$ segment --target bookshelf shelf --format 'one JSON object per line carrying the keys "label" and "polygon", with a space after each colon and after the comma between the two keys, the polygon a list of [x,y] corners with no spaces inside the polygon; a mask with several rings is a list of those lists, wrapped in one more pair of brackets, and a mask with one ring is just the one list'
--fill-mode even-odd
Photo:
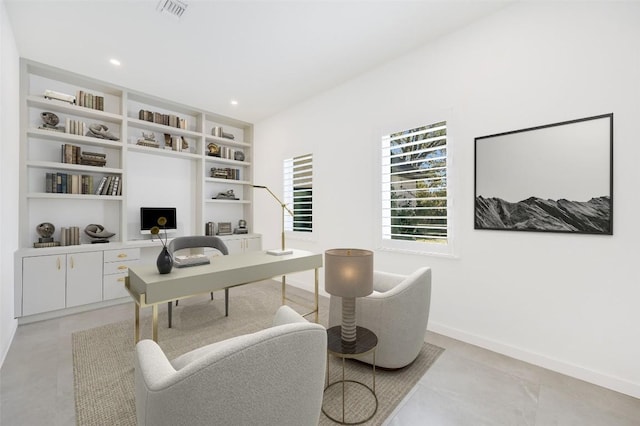
{"label": "bookshelf shelf", "polygon": [[207,135],[206,135],[205,139],[207,144],[212,143],[220,144],[232,147],[246,148],[250,148],[251,144],[246,142],[240,141],[235,141],[237,140]]}
{"label": "bookshelf shelf", "polygon": [[228,184],[237,185],[251,185],[251,182],[242,180],[225,179],[215,178],[205,178],[205,182],[214,183]]}
{"label": "bookshelf shelf", "polygon": [[34,168],[51,169],[93,173],[106,174],[123,174],[123,169],[112,168],[92,166],[56,162],[36,161],[27,161],[26,166],[30,168]]}
{"label": "bookshelf shelf", "polygon": [[225,204],[249,204],[252,202],[248,200],[233,200],[213,199],[209,199],[204,201],[207,203],[213,203],[218,204],[216,203]]}
{"label": "bookshelf shelf", "polygon": [[79,144],[84,145],[105,147],[107,148],[122,149],[123,145],[121,141],[114,141],[108,140],[85,136],[75,135],[67,133],[33,128],[27,129],[27,136],[41,139],[53,142],[59,142]]}
{"label": "bookshelf shelf", "polygon": [[221,164],[239,167],[251,167],[251,163],[244,161],[239,161],[206,155],[206,161],[209,165],[209,163]]}
{"label": "bookshelf shelf", "polygon": [[98,195],[90,194],[71,194],[49,193],[44,193],[34,192],[26,194],[26,197],[32,199],[49,199],[56,200],[54,199],[65,200],[88,200],[111,201],[123,201],[123,196]]}
{"label": "bookshelf shelf", "polygon": [[175,151],[161,148],[157,148],[142,146],[141,145],[129,144],[128,149],[129,151],[138,152],[154,155],[172,157],[186,159],[196,160],[200,160],[203,156],[197,154],[186,152]]}
{"label": "bookshelf shelf", "polygon": [[33,107],[49,111],[70,114],[75,116],[109,122],[119,124],[123,123],[123,117],[120,115],[94,109],[83,107],[73,105],[63,101],[51,100],[46,99],[42,96],[31,95],[26,98],[27,106]]}

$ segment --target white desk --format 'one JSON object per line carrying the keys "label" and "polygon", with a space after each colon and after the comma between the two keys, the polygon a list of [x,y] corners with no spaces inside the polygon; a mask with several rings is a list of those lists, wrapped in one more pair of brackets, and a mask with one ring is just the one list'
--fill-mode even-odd
{"label": "white desk", "polygon": [[[126,281],[126,287],[135,302],[135,342],[139,342],[140,330],[140,308],[152,306],[152,339],[158,342],[158,305],[164,303],[197,295],[272,278],[276,276],[313,269],[315,270],[315,295],[314,310],[307,314],[315,313],[315,322],[318,322],[318,268],[322,267],[322,255],[295,249],[292,254],[280,256],[268,255],[264,250],[232,255],[215,257],[210,264],[184,268],[173,268],[169,274],[159,274],[155,264],[132,265],[129,269],[129,275]],[[282,304],[286,301],[284,284],[282,290]]]}

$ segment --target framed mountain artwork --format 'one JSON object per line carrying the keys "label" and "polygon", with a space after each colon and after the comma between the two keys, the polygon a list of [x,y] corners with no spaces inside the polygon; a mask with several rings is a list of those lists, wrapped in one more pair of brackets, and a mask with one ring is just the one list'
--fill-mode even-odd
{"label": "framed mountain artwork", "polygon": [[475,229],[613,235],[613,113],[606,114],[475,138]]}

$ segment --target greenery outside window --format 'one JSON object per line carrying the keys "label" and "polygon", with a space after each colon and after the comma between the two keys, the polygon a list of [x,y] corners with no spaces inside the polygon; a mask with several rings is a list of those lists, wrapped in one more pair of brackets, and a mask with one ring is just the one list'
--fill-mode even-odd
{"label": "greenery outside window", "polygon": [[382,136],[381,174],[382,178],[381,198],[382,232],[382,247],[399,248],[407,248],[418,251],[432,251],[432,247],[425,249],[425,245],[436,245],[445,246],[449,243],[450,217],[447,179],[448,165],[447,140],[447,124],[445,120],[435,123]]}

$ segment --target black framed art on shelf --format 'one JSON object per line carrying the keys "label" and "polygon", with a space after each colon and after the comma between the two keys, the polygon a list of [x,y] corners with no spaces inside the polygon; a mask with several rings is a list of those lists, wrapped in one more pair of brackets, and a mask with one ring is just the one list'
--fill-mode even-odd
{"label": "black framed art on shelf", "polygon": [[475,209],[474,229],[613,235],[613,113],[600,115],[475,138]]}

